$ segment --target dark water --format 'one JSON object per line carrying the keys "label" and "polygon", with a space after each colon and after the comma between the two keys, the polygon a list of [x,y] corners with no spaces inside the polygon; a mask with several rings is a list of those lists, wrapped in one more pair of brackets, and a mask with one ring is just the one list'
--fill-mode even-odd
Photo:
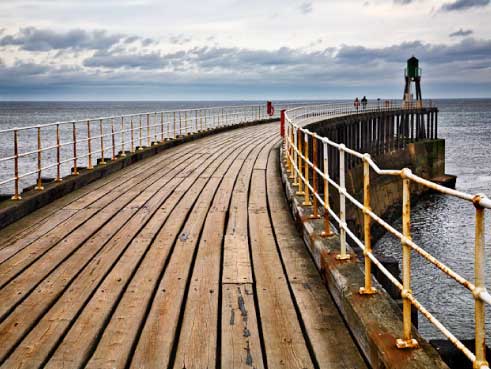
{"label": "dark water", "polygon": [[[491,196],[491,99],[433,100],[440,110],[439,121],[439,136],[446,139],[446,173],[458,175],[457,188],[470,193],[484,193]],[[425,249],[462,275],[473,280],[474,207],[464,201],[432,194],[413,207],[412,216],[413,239]],[[187,102],[0,102],[0,129],[61,121],[153,111],[157,111],[200,107],[263,103],[247,101],[222,102],[218,101],[189,101]],[[418,256],[413,256],[413,290],[420,301],[435,315],[460,338],[471,338],[473,334],[473,305],[470,293],[445,276],[435,268]],[[394,256],[400,261],[400,243],[387,235],[377,245],[378,252]],[[427,338],[439,337],[437,332],[426,321],[424,317],[420,317],[420,329]],[[486,243],[487,257],[491,251],[491,212],[487,212]],[[10,143],[11,138],[0,136],[0,149]],[[491,318],[488,318],[489,328],[491,332]],[[5,175],[0,169],[0,177]],[[400,219],[394,223],[399,226]],[[491,275],[488,282],[491,287]]]}
{"label": "dark water", "polygon": [[[439,137],[446,139],[446,173],[457,175],[457,189],[473,194],[481,192],[491,197],[491,99],[471,100],[440,100],[436,102],[440,110],[439,119]],[[413,240],[424,249],[466,278],[473,281],[474,275],[474,217],[475,211],[473,205],[463,200],[441,195],[430,195],[413,207],[411,215]],[[473,300],[470,293],[419,256],[413,253],[412,266],[412,290],[421,303],[460,339],[473,338],[474,330]],[[377,252],[393,256],[400,260],[401,250],[400,243],[392,236],[386,235],[377,244]],[[487,272],[490,272],[489,264],[491,249],[491,211],[486,211],[486,240]],[[426,338],[437,338],[441,336],[426,319],[419,315],[420,330]],[[488,337],[491,337],[491,309],[488,309],[487,321]],[[488,273],[487,284],[491,287],[491,277]],[[395,223],[400,228],[400,219]]]}

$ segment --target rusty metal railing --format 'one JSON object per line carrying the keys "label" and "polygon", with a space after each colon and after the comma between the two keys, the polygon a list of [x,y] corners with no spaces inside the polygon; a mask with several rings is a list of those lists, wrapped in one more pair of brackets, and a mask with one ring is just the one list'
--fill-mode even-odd
{"label": "rusty metal railing", "polygon": [[[294,108],[285,112],[285,120],[286,128],[283,151],[287,170],[298,195],[304,196],[303,206],[313,206],[312,217],[318,217],[320,206],[324,211],[324,229],[322,236],[331,236],[330,219],[334,220],[338,225],[340,241],[340,251],[336,259],[343,260],[349,259],[350,255],[346,251],[346,238],[347,234],[363,251],[365,280],[359,291],[360,295],[369,295],[377,292],[372,285],[371,267],[372,263],[400,290],[403,301],[403,330],[400,338],[393,343],[400,349],[409,349],[418,347],[418,342],[412,337],[411,306],[416,308],[472,362],[474,368],[489,368],[485,355],[485,319],[484,304],[491,304],[491,296],[486,289],[485,282],[484,227],[485,209],[491,209],[491,200],[481,194],[474,195],[447,188],[415,175],[408,168],[395,170],[380,169],[367,153],[358,152],[347,147],[341,142],[336,142],[303,128],[306,124],[335,118],[340,116],[360,113],[361,109],[356,109],[352,104],[330,104]],[[473,203],[475,207],[475,248],[474,263],[475,275],[473,283],[463,277],[412,241],[410,228],[411,198],[411,186],[412,182],[443,194],[453,196]],[[468,349],[432,314],[416,299],[411,290],[411,254],[414,251],[472,293],[474,300],[475,322],[475,353]],[[403,188],[402,211],[402,233],[372,211],[370,203],[370,171],[382,176],[393,176],[401,178]],[[400,240],[402,248],[402,283],[386,269],[373,253],[371,246],[371,222],[375,222]],[[359,201],[347,191],[345,184],[346,173],[345,162],[347,154],[361,161],[363,168],[363,202]],[[363,213],[363,240],[359,239],[349,228],[346,221],[346,199]],[[431,104],[425,103],[416,105],[406,104],[402,105],[388,101],[381,105],[371,103],[364,107],[363,111],[392,111],[404,109],[423,109]],[[335,182],[328,172],[328,147],[333,148],[339,152],[339,181]],[[332,210],[329,201],[329,185],[339,192],[339,215]],[[323,151],[323,164],[319,165],[317,155],[310,156],[309,146],[313,147],[315,152],[320,145]],[[324,181],[323,194],[318,190],[317,175]],[[310,172],[316,177],[310,181]]]}
{"label": "rusty metal railing", "polygon": [[0,140],[3,144],[0,150],[0,189],[2,193],[11,193],[13,200],[21,200],[21,189],[35,182],[34,190],[43,191],[46,181],[60,182],[67,174],[78,175],[82,167],[92,170],[96,165],[104,165],[108,162],[153,145],[197,132],[248,122],[264,120],[279,115],[279,108],[274,116],[267,115],[265,104],[228,106],[153,112],[70,121],[0,130]]}

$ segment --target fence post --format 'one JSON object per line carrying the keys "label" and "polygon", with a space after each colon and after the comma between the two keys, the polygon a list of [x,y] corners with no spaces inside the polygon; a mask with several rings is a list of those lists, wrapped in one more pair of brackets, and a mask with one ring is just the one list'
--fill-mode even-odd
{"label": "fence post", "polygon": [[160,113],[161,133],[161,142],[164,142],[164,117],[163,112]]}
{"label": "fence post", "polygon": [[113,162],[116,158],[115,152],[116,148],[115,141],[114,121],[114,118],[111,118],[111,135],[112,151],[112,155],[111,159]]}
{"label": "fence post", "polygon": [[339,170],[340,184],[339,182],[340,189],[339,193],[340,199],[340,222],[339,226],[340,236],[340,241],[341,245],[340,254],[336,256],[336,259],[341,260],[346,260],[350,259],[350,255],[346,253],[346,213],[345,194],[346,190],[345,183],[345,145],[340,143],[339,148]]}
{"label": "fence post", "polygon": [[90,135],[90,120],[88,120],[87,123],[87,149],[88,153],[87,160],[87,169],[93,169],[92,160],[92,139]]}
{"label": "fence post", "polygon": [[311,206],[312,204],[310,200],[310,189],[309,184],[310,186],[309,177],[310,166],[309,163],[310,160],[309,155],[309,146],[308,142],[309,136],[309,132],[305,130],[304,135],[304,175],[305,179],[304,188],[304,199],[303,206]]}
{"label": "fence post", "polygon": [[298,163],[298,155],[297,151],[298,145],[298,128],[296,127],[295,126],[294,130],[293,155],[293,185],[294,187],[298,187],[298,175],[297,170],[298,172],[298,166],[296,169],[295,167]]}
{"label": "fence post", "polygon": [[[402,257],[403,289],[401,293],[401,296],[403,300],[403,338],[395,340],[397,347],[401,349],[412,348],[417,348],[419,345],[417,341],[412,337],[411,306],[411,302],[409,298],[411,295],[411,248],[404,239],[402,242]],[[403,180],[403,195],[402,218],[403,236],[407,239],[411,240],[410,225],[410,181],[406,176],[412,172],[406,168],[400,173]]]}
{"label": "fence post", "polygon": [[73,164],[72,175],[76,176],[77,175],[79,174],[77,166],[77,144],[76,129],[76,125],[74,121],[72,124],[73,144]]}
{"label": "fence post", "polygon": [[298,174],[297,178],[298,186],[298,190],[295,195],[304,195],[302,173],[303,166],[302,163],[303,149],[302,151],[303,146],[302,141],[303,143],[303,134],[302,130],[299,130],[298,133],[297,143],[298,159]]}
{"label": "fence post", "polygon": [[370,202],[370,168],[369,161],[370,155],[366,153],[363,158],[363,172],[364,180],[363,184],[364,204],[363,212],[364,224],[364,238],[365,248],[363,252],[364,256],[364,270],[365,268],[364,277],[365,285],[359,289],[359,294],[368,295],[376,293],[376,289],[372,287],[371,264],[371,259],[368,257],[372,250],[371,245],[371,218],[367,212],[371,210]]}
{"label": "fence post", "polygon": [[104,147],[104,137],[103,124],[103,120],[101,119],[99,120],[100,136],[100,140],[101,154],[101,158],[99,162],[100,165],[104,165],[106,164],[105,160]]}
{"label": "fence post", "polygon": [[61,152],[60,135],[59,124],[57,124],[56,127],[56,146],[57,166],[57,174],[55,180],[55,182],[60,182],[62,181],[61,174]]}
{"label": "fence post", "polygon": [[328,167],[329,169],[328,162],[328,149],[327,142],[323,141],[323,168],[324,176],[323,180],[324,186],[324,229],[321,233],[321,237],[329,237],[333,235],[333,233],[330,226],[329,213],[330,208],[329,203],[329,184],[328,180],[329,176]]}
{"label": "fence post", "polygon": [[125,149],[125,135],[124,122],[124,118],[122,115],[121,120],[121,150],[120,157],[124,157],[126,156]]}
{"label": "fence post", "polygon": [[151,139],[150,122],[150,114],[147,113],[146,115],[147,131],[147,147],[150,147],[151,145]]}
{"label": "fence post", "polygon": [[130,139],[130,152],[133,153],[135,152],[134,137],[134,130],[133,117],[131,117],[130,120],[130,134],[131,132]]}
{"label": "fence post", "polygon": [[310,218],[313,219],[319,219],[318,198],[317,199],[318,193],[318,175],[317,171],[318,167],[318,139],[315,133],[312,136],[312,144],[313,156],[312,160],[313,164],[312,174],[313,188],[313,212]]}
{"label": "fence post", "polygon": [[485,217],[484,208],[479,205],[479,201],[486,196],[484,195],[477,195],[473,198],[473,202],[476,209],[476,213],[475,217],[476,221],[475,230],[475,250],[474,255],[475,274],[475,289],[473,295],[475,302],[475,354],[476,358],[472,368],[480,368],[483,366],[488,366],[486,359],[485,328],[485,305],[480,297],[480,293],[486,291],[485,284],[485,271],[486,267],[485,244]]}
{"label": "fence post", "polygon": [[41,177],[42,173],[42,159],[41,132],[41,128],[39,125],[37,128],[37,182],[35,187],[34,188],[35,190],[40,191],[44,190]]}
{"label": "fence post", "polygon": [[18,130],[14,128],[14,180],[15,178],[14,187],[14,194],[11,199],[14,200],[21,200],[22,198],[19,192],[19,163],[18,142]]}

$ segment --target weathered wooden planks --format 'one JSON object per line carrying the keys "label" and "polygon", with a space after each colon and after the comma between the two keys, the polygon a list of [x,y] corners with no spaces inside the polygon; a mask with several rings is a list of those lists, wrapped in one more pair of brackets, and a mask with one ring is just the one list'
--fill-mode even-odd
{"label": "weathered wooden planks", "polygon": [[[276,123],[224,133],[188,144],[140,163],[97,182],[40,212],[40,217],[29,217],[24,230],[14,226],[8,229],[6,242],[0,246],[0,280],[5,284],[0,293],[4,299],[0,308],[0,368],[184,368],[299,368],[322,367],[344,368],[351,364],[360,369],[359,362],[339,359],[331,348],[341,344],[349,351],[354,347],[311,262],[301,240],[289,223],[280,182],[275,177],[277,154],[272,148],[278,140]],[[332,332],[342,332],[340,341]]]}
{"label": "weathered wooden planks", "polygon": [[270,153],[267,170],[267,189],[268,201],[274,233],[285,268],[295,303],[302,317],[302,324],[305,328],[306,337],[313,350],[315,359],[319,368],[340,368],[349,369],[353,368],[362,369],[367,367],[358,351],[332,299],[323,283],[313,262],[302,240],[297,233],[283,192],[279,170],[279,152],[275,150]]}

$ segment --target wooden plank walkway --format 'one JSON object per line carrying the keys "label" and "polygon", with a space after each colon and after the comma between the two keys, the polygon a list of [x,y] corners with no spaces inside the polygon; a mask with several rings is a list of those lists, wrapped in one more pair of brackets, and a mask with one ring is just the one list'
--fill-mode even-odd
{"label": "wooden plank walkway", "polygon": [[278,122],[228,131],[176,147],[89,185],[58,200],[0,231],[0,368],[23,368],[362,368],[366,367],[290,218],[279,174]]}

